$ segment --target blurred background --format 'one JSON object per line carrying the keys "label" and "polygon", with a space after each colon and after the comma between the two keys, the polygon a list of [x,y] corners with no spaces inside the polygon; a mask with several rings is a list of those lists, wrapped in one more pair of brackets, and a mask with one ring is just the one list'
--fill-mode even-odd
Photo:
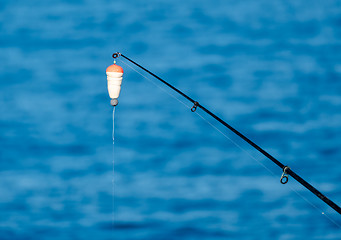
{"label": "blurred background", "polygon": [[[191,104],[175,93],[168,90],[143,72],[138,73],[134,67],[121,57],[118,62],[125,70],[123,86],[115,119],[115,171],[113,175],[112,138],[112,110],[107,92],[105,68],[113,63],[112,53],[119,51],[141,64],[183,91],[245,134],[337,203],[341,205],[341,109],[341,3],[336,0],[319,1],[285,0],[238,1],[234,0],[141,1],[69,0],[50,1],[36,0],[0,0],[0,133],[0,239],[50,239],[281,239],[341,239],[341,218],[337,213],[290,177],[287,185],[280,184],[281,169],[217,124],[201,111],[197,111],[204,119],[190,111]],[[225,134],[232,142],[209,125],[206,120]],[[115,183],[115,198],[113,198],[113,178]]]}

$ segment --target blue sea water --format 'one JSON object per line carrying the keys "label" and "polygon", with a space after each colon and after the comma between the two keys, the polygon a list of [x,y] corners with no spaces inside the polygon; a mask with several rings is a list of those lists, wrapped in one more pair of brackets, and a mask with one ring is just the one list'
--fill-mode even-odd
{"label": "blue sea water", "polygon": [[107,92],[105,70],[112,62],[111,53],[120,51],[176,86],[249,137],[337,203],[341,204],[341,5],[337,0],[238,1],[234,0],[138,1],[73,0],[47,1],[0,0],[0,133],[0,240],[49,239],[213,239],[341,239],[341,216],[290,177],[287,185],[280,184],[281,170],[201,111],[197,111],[204,119],[189,110],[191,104],[162,85],[121,58],[117,62],[125,69],[123,86],[115,118],[115,193],[113,199],[112,140],[112,109]]}

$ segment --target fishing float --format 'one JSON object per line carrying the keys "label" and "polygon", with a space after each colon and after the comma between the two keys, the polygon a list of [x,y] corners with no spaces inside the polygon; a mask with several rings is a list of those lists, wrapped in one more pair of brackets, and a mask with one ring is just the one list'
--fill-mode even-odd
{"label": "fishing float", "polygon": [[116,106],[118,103],[118,98],[120,94],[122,81],[124,72],[122,67],[117,65],[115,59],[113,64],[106,68],[107,82],[107,86],[109,95],[111,99],[111,101],[110,102],[112,106]]}

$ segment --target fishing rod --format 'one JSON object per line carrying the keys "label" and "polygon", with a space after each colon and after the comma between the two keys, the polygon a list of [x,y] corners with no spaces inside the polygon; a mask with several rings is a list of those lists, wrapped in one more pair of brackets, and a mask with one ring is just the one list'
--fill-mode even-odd
{"label": "fishing rod", "polygon": [[[341,215],[341,208],[335,203],[319,191],[314,187],[293,171],[290,167],[285,165],[278,160],[263,149],[247,137],[202,105],[169,83],[142,66],[123,54],[118,52],[116,52],[111,56],[115,59],[121,56],[144,71],[151,75],[167,86],[181,95],[193,104],[191,111],[195,112],[197,108],[201,108],[205,112],[216,120],[230,130],[249,144],[274,163],[283,170],[280,180],[281,184],[286,184],[289,179],[289,175],[293,177],[297,181]],[[119,103],[117,99],[119,95],[121,82],[122,82],[123,69],[117,65],[115,60],[114,64],[108,67],[106,73],[107,73],[108,85],[109,94],[111,98],[111,105],[115,106]]]}

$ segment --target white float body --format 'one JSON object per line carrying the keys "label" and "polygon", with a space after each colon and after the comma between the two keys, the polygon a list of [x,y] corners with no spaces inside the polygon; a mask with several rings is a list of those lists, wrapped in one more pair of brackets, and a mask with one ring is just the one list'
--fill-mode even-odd
{"label": "white float body", "polygon": [[109,95],[111,99],[116,99],[119,97],[121,88],[122,79],[123,73],[123,69],[119,66],[115,64],[114,64],[110,66],[109,66],[106,71],[107,79],[107,84]]}

